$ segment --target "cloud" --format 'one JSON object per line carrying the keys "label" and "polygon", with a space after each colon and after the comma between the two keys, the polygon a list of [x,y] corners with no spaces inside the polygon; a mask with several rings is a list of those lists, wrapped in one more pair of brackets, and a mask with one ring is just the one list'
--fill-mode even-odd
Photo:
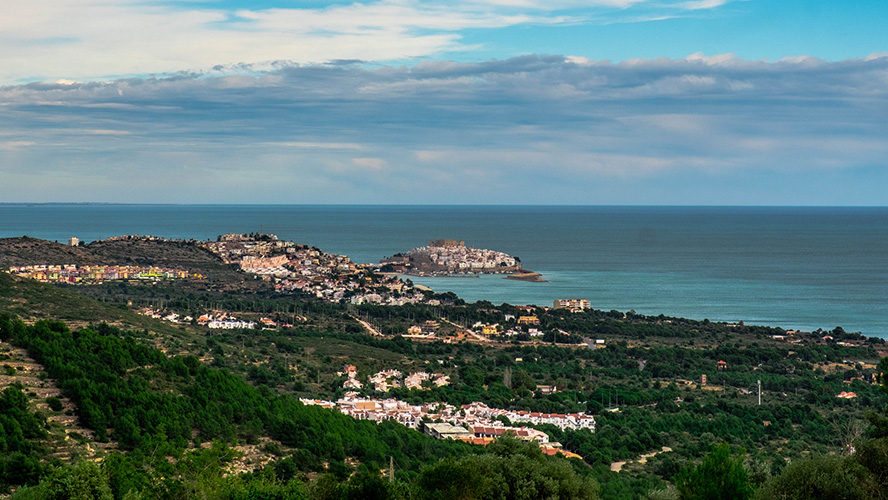
{"label": "cloud", "polygon": [[0,8],[0,50],[4,55],[4,63],[0,69],[0,83],[19,83],[25,81],[56,81],[58,85],[74,85],[79,80],[112,80],[123,76],[168,75],[183,71],[235,71],[264,66],[266,70],[285,65],[339,61],[384,61],[425,58],[453,51],[473,51],[479,47],[461,39],[467,30],[492,30],[514,26],[543,25],[607,24],[670,17],[691,10],[716,8],[727,0],[694,2],[635,0],[551,0],[501,0],[475,1],[368,0],[328,5],[321,3],[297,7],[282,1],[271,7],[233,8],[217,2],[145,2],[137,0],[37,0],[28,2],[5,2]]}
{"label": "cloud", "polygon": [[728,3],[731,0],[698,0],[694,1],[691,1],[680,4],[681,7],[688,10],[694,10],[711,9],[722,6]]}
{"label": "cloud", "polygon": [[27,147],[35,145],[36,143],[32,141],[0,141],[0,150],[9,151],[15,151]]}
{"label": "cloud", "polygon": [[218,69],[241,63],[272,64],[276,61],[319,62],[354,59],[367,61],[400,59],[427,56],[460,47],[458,31],[468,29],[489,29],[532,22],[544,24],[562,22],[559,16],[537,16],[519,13],[501,13],[494,9],[459,8],[442,4],[413,1],[379,0],[312,8],[263,8],[225,10],[213,3],[147,3],[134,0],[76,0],[58,2],[10,2],[0,8],[0,48],[5,54],[0,81],[47,79],[70,84],[76,80],[106,78],[116,75],[166,74],[184,70]]}
{"label": "cloud", "polygon": [[352,162],[355,166],[360,167],[366,169],[378,171],[384,168],[388,163],[387,161],[381,158],[352,158]]}
{"label": "cloud", "polygon": [[[568,149],[553,150],[547,147],[519,148],[507,150],[458,149],[431,151],[416,151],[415,155],[419,161],[436,163],[453,169],[454,174],[477,181],[493,174],[501,180],[511,177],[522,178],[522,172],[544,172],[553,178],[568,179],[583,181],[602,176],[612,177],[643,176],[689,162],[688,158],[666,158],[624,154],[607,154],[591,152],[579,152]],[[553,158],[559,158],[556,163],[551,162]]]}
{"label": "cloud", "polygon": [[263,146],[274,147],[281,147],[307,149],[334,150],[360,150],[365,148],[361,144],[351,143],[327,142],[289,141],[291,142],[274,142],[264,143]]}
{"label": "cloud", "polygon": [[[693,185],[710,193],[741,184],[783,193],[786,199],[802,200],[796,184],[820,178],[820,185],[881,182],[888,155],[888,54],[831,62],[814,58],[750,61],[735,56],[695,54],[682,59],[642,59],[617,63],[559,56],[530,56],[474,63],[426,62],[410,66],[367,66],[360,64],[285,65],[263,70],[244,66],[240,75],[179,74],[165,78],[125,78],[104,82],[12,85],[0,88],[0,184],[22,186],[10,194],[26,201],[44,200],[47,192],[63,192],[82,200],[123,201],[236,201],[342,203],[391,201],[429,203],[486,201],[504,203],[585,203],[592,192],[612,201],[647,203],[640,193],[662,192],[655,200],[693,203],[696,195],[683,187]],[[129,190],[131,184],[163,186],[154,192]]]}
{"label": "cloud", "polygon": [[132,134],[128,131],[119,130],[103,129],[87,129],[82,131],[83,133],[91,135],[119,136],[123,136]]}

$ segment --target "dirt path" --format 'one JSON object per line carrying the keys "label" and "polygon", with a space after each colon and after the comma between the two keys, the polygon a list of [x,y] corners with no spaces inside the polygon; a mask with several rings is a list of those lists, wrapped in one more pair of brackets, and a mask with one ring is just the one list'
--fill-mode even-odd
{"label": "dirt path", "polygon": [[669,452],[673,450],[669,447],[664,446],[661,450],[653,451],[649,453],[641,455],[638,459],[630,461],[621,461],[612,463],[610,467],[611,471],[616,472],[620,472],[625,465],[633,463],[646,464],[647,460],[660,453]]}
{"label": "dirt path", "polygon": [[382,336],[382,334],[371,325],[367,322],[353,315],[348,315],[353,319],[360,323],[371,335],[378,336]]}

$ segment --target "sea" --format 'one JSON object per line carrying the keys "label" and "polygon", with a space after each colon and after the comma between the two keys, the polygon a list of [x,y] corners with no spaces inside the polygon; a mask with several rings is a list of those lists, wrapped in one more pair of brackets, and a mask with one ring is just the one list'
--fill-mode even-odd
{"label": "sea", "polygon": [[551,305],[555,299],[584,298],[598,309],[765,325],[806,330],[842,328],[888,339],[888,207],[671,207],[595,206],[210,205],[10,204],[0,204],[0,237],[28,236],[63,242],[74,236],[85,242],[129,233],[173,238],[216,239],[220,234],[262,232],[350,257],[355,262],[373,262],[441,238],[464,240],[468,246],[497,250],[519,257],[525,268],[542,274],[546,283],[517,282],[496,276],[409,279],[440,292],[452,291],[467,301],[485,300],[494,303]]}

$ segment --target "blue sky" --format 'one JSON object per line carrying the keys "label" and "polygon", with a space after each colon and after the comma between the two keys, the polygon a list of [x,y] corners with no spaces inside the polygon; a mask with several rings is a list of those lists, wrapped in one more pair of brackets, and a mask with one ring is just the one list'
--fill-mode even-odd
{"label": "blue sky", "polygon": [[5,186],[0,202],[81,201],[205,203],[363,203],[887,205],[888,188],[888,1],[717,0],[490,0],[477,2],[400,0],[345,2],[305,1],[218,1],[40,0],[0,5],[0,184]]}

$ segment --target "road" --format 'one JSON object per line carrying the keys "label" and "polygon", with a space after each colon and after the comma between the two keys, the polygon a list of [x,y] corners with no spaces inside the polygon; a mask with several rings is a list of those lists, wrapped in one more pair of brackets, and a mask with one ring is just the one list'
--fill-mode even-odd
{"label": "road", "polygon": [[353,315],[348,315],[354,319],[362,325],[371,335],[378,336],[382,336],[382,333],[375,329],[372,325],[365,321]]}

